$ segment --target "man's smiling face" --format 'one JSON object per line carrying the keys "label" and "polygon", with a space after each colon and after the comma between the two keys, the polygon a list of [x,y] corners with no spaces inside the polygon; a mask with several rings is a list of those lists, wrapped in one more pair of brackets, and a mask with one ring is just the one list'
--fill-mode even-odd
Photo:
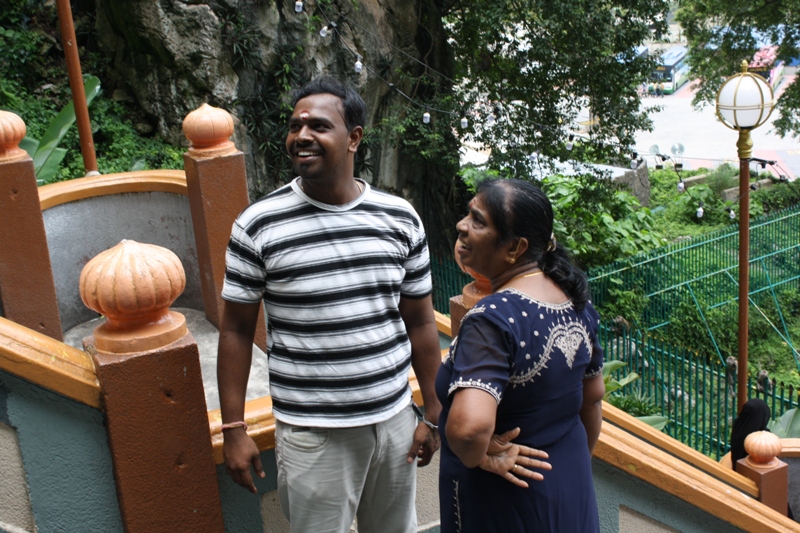
{"label": "man's smiling face", "polygon": [[353,174],[352,161],[361,135],[353,135],[346,127],[342,102],[337,96],[329,94],[314,94],[298,100],[290,119],[286,145],[296,173],[306,181],[351,179]]}

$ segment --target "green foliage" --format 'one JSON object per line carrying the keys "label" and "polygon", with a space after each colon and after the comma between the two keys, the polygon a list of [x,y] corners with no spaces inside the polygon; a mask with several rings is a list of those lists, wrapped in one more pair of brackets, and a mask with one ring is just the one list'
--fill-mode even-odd
{"label": "green foliage", "polygon": [[[651,123],[637,93],[637,86],[649,76],[654,66],[654,59],[637,55],[636,48],[649,37],[651,27],[662,32],[666,29],[667,0],[632,0],[610,10],[608,5],[572,0],[557,2],[516,2],[504,0],[478,0],[467,3],[447,0],[440,3],[455,59],[456,82],[466,81],[456,86],[458,108],[464,112],[477,109],[470,117],[469,137],[492,148],[491,168],[506,169],[516,178],[530,173],[529,154],[536,153],[561,159],[574,158],[564,145],[568,131],[579,130],[579,115],[588,108],[599,119],[583,144],[590,145],[594,160],[608,162],[617,156],[615,146],[633,146],[635,131],[649,128]],[[497,122],[492,128],[484,125],[489,114],[496,114]]]}
{"label": "green foliage", "polygon": [[[67,154],[67,150],[58,146],[64,138],[70,128],[76,122],[76,116],[73,103],[71,100],[49,124],[40,141],[27,136],[20,142],[20,147],[27,151],[29,155],[33,160],[36,178],[39,184],[48,183],[54,181],[60,164]],[[90,75],[84,81],[85,95],[88,107],[100,91],[100,80]]]}
{"label": "green foliage", "polygon": [[[141,136],[136,131],[128,116],[128,110],[120,104],[104,98],[98,98],[93,105],[91,120],[94,140],[97,152],[98,169],[103,174],[152,169],[183,169],[183,149],[168,144],[159,138]],[[69,179],[83,174],[82,160],[78,157],[74,157],[61,172],[59,179]],[[70,152],[79,156],[80,152],[78,138],[76,134],[70,139]]]}
{"label": "green foliage", "polygon": [[500,177],[500,172],[496,170],[479,168],[471,165],[462,167],[459,171],[459,176],[466,186],[468,191],[472,194],[475,194],[479,183],[487,179],[495,179]]}
{"label": "green foliage", "polygon": [[[677,209],[676,212],[682,222],[713,227],[716,229],[720,224],[724,224],[729,222],[728,214],[725,212],[723,203],[718,194],[711,190],[709,186],[704,184],[700,184],[688,188],[678,198],[676,202]],[[699,206],[703,207],[704,212],[702,217],[696,216]]]}
{"label": "green foliage", "polygon": [[607,400],[609,396],[626,385],[640,378],[636,372],[631,372],[619,380],[613,377],[613,373],[625,367],[627,364],[622,361],[611,360],[605,362],[602,371],[605,388],[605,397]]}
{"label": "green foliage", "polygon": [[[739,64],[744,59],[750,60],[758,49],[762,40],[779,45],[778,58],[786,60],[800,56],[800,33],[795,30],[800,24],[800,10],[797,0],[778,2],[750,3],[741,0],[680,0],[676,18],[682,27],[690,48],[689,61],[693,79],[698,79],[700,84],[694,100],[695,104],[714,103],[717,91],[723,80],[739,71]],[[780,117],[774,121],[774,127],[780,135],[800,135],[800,84],[792,83],[785,90],[778,102]]]}
{"label": "green foliage", "polygon": [[780,438],[800,438],[800,412],[796,407],[785,412],[779,419],[770,421],[768,425],[768,430]]}
{"label": "green foliage", "polygon": [[[736,324],[738,323],[738,305],[734,300],[708,310],[708,305],[701,299],[699,303],[705,311],[701,314],[693,300],[686,295],[684,299],[671,311],[669,324],[663,332],[665,340],[694,350],[708,361],[719,361],[738,354],[738,340]],[[749,371],[753,376],[759,369],[767,370],[773,378],[795,386],[800,385],[796,362],[790,346],[777,335],[771,324],[781,328],[782,322],[776,306],[770,295],[753,297],[761,312],[750,306],[748,335]],[[778,304],[788,327],[791,338],[797,344],[800,339],[800,294],[797,289],[787,288],[777,292]]]}
{"label": "green foliage", "polygon": [[639,379],[639,375],[633,371],[618,380],[612,375],[617,371],[625,367],[626,363],[616,360],[605,361],[602,372],[605,388],[605,394],[604,399],[613,405],[660,431],[666,426],[668,419],[657,414],[659,410],[652,400],[638,392],[624,395],[617,395],[611,394]]}
{"label": "green foliage", "polygon": [[769,187],[760,188],[751,193],[751,200],[761,205],[765,214],[769,214],[796,205],[800,202],[800,185],[796,182],[778,182]]}
{"label": "green foliage", "polygon": [[[544,179],[539,185],[550,200],[554,210],[554,232],[557,238],[574,256],[577,262],[587,269],[654,249],[665,242],[656,230],[649,209],[641,207],[637,199],[629,193],[621,189],[610,180],[589,174],[570,176],[557,174]],[[474,192],[479,182],[490,178],[507,177],[512,172],[466,166],[458,172],[470,192]],[[619,294],[620,299],[624,299],[625,295]]]}
{"label": "green foliage", "polygon": [[[25,121],[28,136],[20,146],[31,151],[40,184],[83,176],[84,170],[77,129],[69,126],[75,121],[63,52],[60,48],[55,3],[38,0],[10,0],[0,4],[0,45],[4,60],[0,62],[0,108],[16,113]],[[110,173],[151,168],[182,168],[182,150],[157,138],[139,135],[133,125],[135,121],[144,122],[141,110],[99,96],[92,104],[90,114],[99,172]],[[97,52],[96,41],[92,41],[81,28],[92,28],[93,9],[72,4],[84,72],[97,72],[100,79],[107,80],[104,73],[107,59]],[[99,93],[97,78],[87,74],[85,85],[89,102]]]}
{"label": "green foliage", "polygon": [[655,415],[660,412],[660,408],[656,406],[652,399],[645,395],[640,391],[634,391],[633,393],[608,396],[606,399],[610,404],[636,417],[642,417]]}
{"label": "green foliage", "polygon": [[[684,193],[678,192],[677,185],[680,180],[677,172],[671,167],[650,171],[651,194],[650,201],[654,221],[666,240],[671,241],[681,238],[698,236],[725,227],[731,223],[721,199],[712,190],[723,188],[726,181],[730,179],[731,166],[723,165],[714,171],[703,169],[679,173],[683,179],[703,174],[708,175],[707,183],[688,187]],[[701,200],[704,204],[704,218],[697,218],[696,213]],[[713,186],[708,186],[708,180]]]}
{"label": "green foliage", "polygon": [[291,163],[285,149],[286,125],[292,110],[288,101],[291,89],[300,85],[305,78],[300,60],[302,56],[302,49],[294,45],[285,45],[277,49],[274,62],[265,68],[258,68],[253,72],[257,78],[256,89],[252,94],[239,100],[236,104],[239,116],[263,155],[265,173],[251,178],[251,197],[258,198],[291,179]]}
{"label": "green foliage", "polygon": [[737,187],[739,182],[739,169],[728,163],[726,163],[709,172],[708,171],[705,183],[715,194],[720,195],[726,189]]}
{"label": "green foliage", "polygon": [[241,67],[248,70],[256,68],[259,63],[259,44],[261,35],[257,28],[248,20],[240,10],[232,9],[223,13],[220,19],[223,41],[228,48],[233,59],[233,68]]}
{"label": "green foliage", "polygon": [[553,205],[555,214],[554,231],[558,239],[571,251],[585,269],[609,263],[615,260],[651,250],[665,243],[656,229],[649,209],[640,207],[638,200],[629,193],[620,189],[609,180],[589,175],[567,176],[555,175],[545,179],[541,185]]}
{"label": "green foliage", "polygon": [[597,309],[603,318],[607,320],[612,320],[617,317],[621,317],[630,324],[635,325],[640,323],[644,312],[647,307],[649,299],[640,287],[626,288],[622,286],[623,281],[617,278],[612,278],[611,282],[615,284],[617,288],[609,288],[608,295]]}

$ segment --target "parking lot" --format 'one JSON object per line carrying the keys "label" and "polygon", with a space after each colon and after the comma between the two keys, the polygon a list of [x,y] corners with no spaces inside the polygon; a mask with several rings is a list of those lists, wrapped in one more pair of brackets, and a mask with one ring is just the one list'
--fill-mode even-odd
{"label": "parking lot", "polygon": [[[657,145],[661,153],[671,156],[670,149],[676,142],[684,145],[683,162],[685,168],[692,169],[703,167],[712,168],[727,161],[738,166],[738,159],[736,145],[738,133],[725,127],[716,117],[714,106],[710,105],[696,111],[691,104],[693,93],[690,83],[686,83],[676,93],[659,98],[647,96],[644,100],[645,105],[659,105],[662,110],[651,115],[654,125],[653,132],[640,132],[636,138],[636,148],[638,153],[647,159],[648,165],[654,165],[654,158],[648,154],[651,146]],[[753,157],[778,161],[775,169],[766,168],[776,174],[785,174],[791,178],[800,177],[800,140],[793,137],[780,138],[773,130],[772,122],[779,114],[775,110],[768,122],[752,132],[753,146]],[[795,72],[783,77],[776,91],[776,98],[795,78]]]}

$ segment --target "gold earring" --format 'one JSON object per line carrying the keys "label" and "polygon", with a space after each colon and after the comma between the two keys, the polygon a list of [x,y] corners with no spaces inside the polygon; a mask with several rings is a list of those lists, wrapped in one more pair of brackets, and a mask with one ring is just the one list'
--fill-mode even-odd
{"label": "gold earring", "polygon": [[516,261],[516,256],[519,251],[519,249],[521,245],[521,241],[518,241],[518,244],[515,250],[513,251],[512,256],[510,260],[506,260],[511,264],[514,264]]}

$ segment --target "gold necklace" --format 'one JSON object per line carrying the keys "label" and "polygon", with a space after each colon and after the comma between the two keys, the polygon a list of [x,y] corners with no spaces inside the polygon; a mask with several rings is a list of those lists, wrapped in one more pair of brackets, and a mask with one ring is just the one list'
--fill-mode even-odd
{"label": "gold necklace", "polygon": [[537,271],[532,273],[521,275],[516,276],[511,279],[508,283],[509,283],[514,280],[520,278],[526,278],[533,277],[544,273],[541,269]]}

